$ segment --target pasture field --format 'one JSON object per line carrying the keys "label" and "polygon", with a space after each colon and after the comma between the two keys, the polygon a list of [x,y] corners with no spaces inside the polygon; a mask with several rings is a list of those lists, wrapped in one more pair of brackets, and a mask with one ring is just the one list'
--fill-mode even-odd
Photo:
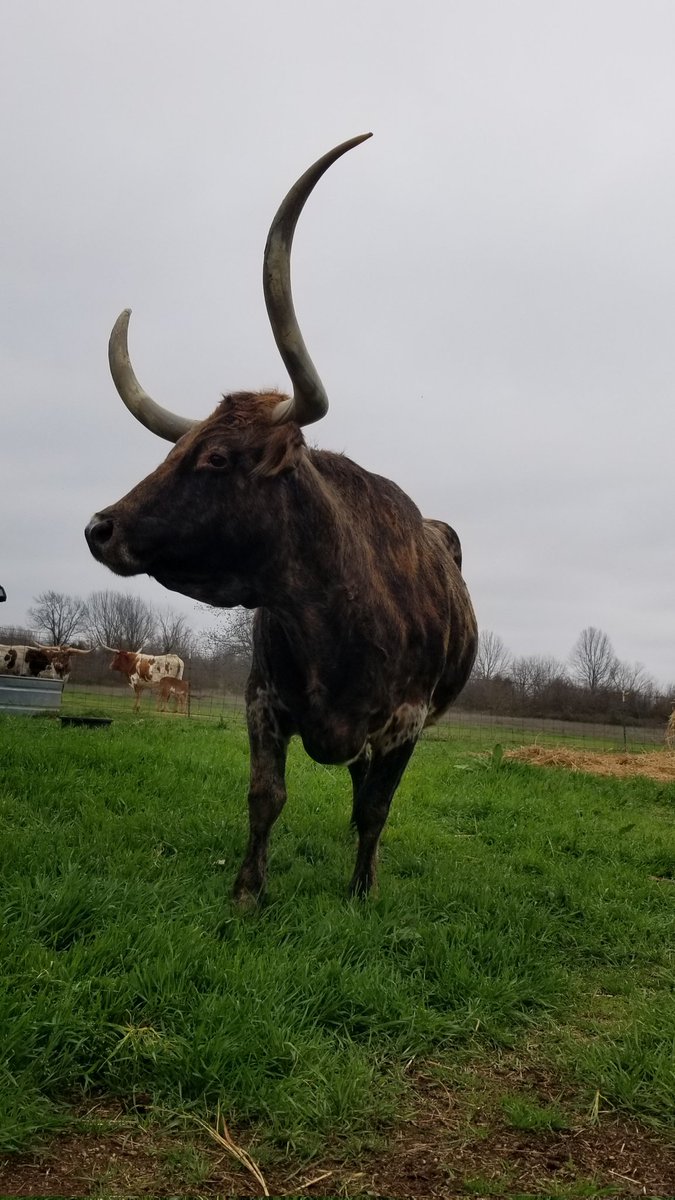
{"label": "pasture field", "polygon": [[[122,1127],[132,1140],[144,1129],[154,1148],[157,1195],[212,1194],[217,1152],[221,1195],[231,1167],[238,1195],[263,1190],[203,1131],[221,1116],[281,1191],[309,1187],[303,1194],[356,1196],[369,1189],[386,1146],[408,1146],[419,1182],[381,1184],[380,1195],[598,1195],[600,1186],[628,1195],[646,1193],[623,1183],[651,1182],[648,1195],[673,1195],[675,1179],[667,1144],[673,1130],[675,1084],[675,993],[672,969],[675,926],[675,787],[649,780],[601,778],[470,754],[460,736],[422,742],[399,790],[382,840],[379,893],[364,903],[345,898],[354,855],[347,771],[313,764],[295,744],[288,763],[289,802],[272,835],[269,900],[253,914],[239,915],[228,900],[246,837],[247,745],[239,718],[224,727],[186,720],[116,720],[108,729],[63,728],[53,719],[0,719],[1,910],[0,1049],[0,1194],[8,1194],[14,1170],[58,1131],[96,1139]],[[121,1194],[109,1165],[78,1195]],[[579,1133],[615,1148],[605,1162],[581,1156]],[[552,1138],[567,1148],[549,1191],[543,1186]],[[644,1149],[640,1180],[627,1163],[631,1145]],[[123,1194],[147,1194],[148,1188],[131,1179]]]}

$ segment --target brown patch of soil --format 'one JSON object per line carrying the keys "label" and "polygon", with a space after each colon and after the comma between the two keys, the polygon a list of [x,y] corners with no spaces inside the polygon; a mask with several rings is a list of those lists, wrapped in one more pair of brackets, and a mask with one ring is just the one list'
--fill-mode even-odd
{"label": "brown patch of soil", "polygon": [[[262,1168],[270,1196],[356,1197],[371,1196],[441,1200],[470,1196],[568,1197],[593,1195],[675,1197],[675,1152],[666,1138],[633,1122],[601,1113],[580,1118],[573,1094],[540,1071],[523,1066],[512,1057],[488,1066],[479,1065],[453,1076],[442,1064],[429,1064],[413,1079],[407,1120],[392,1133],[387,1148],[346,1161],[331,1153],[309,1164],[277,1163]],[[88,1108],[86,1118],[99,1126],[101,1132],[81,1132],[53,1138],[40,1155],[16,1155],[0,1161],[0,1194],[7,1197],[179,1196],[184,1197],[262,1196],[263,1191],[252,1175],[203,1132],[169,1131],[156,1123],[143,1128],[137,1115],[118,1106],[100,1105]],[[516,1094],[542,1105],[554,1104],[569,1115],[569,1129],[537,1132],[513,1128],[505,1118],[500,1099]],[[247,1147],[255,1160],[255,1146],[243,1131],[232,1131],[236,1142]]]}
{"label": "brown patch of soil", "polygon": [[506,751],[503,757],[533,765],[549,767],[560,767],[574,771],[625,778],[636,777],[645,777],[664,782],[675,781],[675,752],[667,750],[631,753],[597,752],[531,745]]}

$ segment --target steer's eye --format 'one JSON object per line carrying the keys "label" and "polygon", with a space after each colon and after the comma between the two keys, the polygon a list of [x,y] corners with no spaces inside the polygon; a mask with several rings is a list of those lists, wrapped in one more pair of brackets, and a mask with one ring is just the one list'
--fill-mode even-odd
{"label": "steer's eye", "polygon": [[209,454],[207,461],[209,465],[215,468],[224,468],[227,464],[227,457],[217,452]]}

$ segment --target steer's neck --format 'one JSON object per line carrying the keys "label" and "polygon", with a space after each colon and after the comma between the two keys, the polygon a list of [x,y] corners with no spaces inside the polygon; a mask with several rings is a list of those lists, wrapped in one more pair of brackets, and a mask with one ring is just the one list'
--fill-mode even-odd
{"label": "steer's neck", "polygon": [[261,604],[275,614],[286,628],[292,627],[310,640],[320,623],[322,634],[334,624],[337,636],[339,627],[355,617],[354,604],[363,589],[368,568],[365,542],[355,536],[354,514],[350,499],[329,472],[321,470],[323,456],[312,456],[286,481],[279,519],[279,538],[265,574]]}

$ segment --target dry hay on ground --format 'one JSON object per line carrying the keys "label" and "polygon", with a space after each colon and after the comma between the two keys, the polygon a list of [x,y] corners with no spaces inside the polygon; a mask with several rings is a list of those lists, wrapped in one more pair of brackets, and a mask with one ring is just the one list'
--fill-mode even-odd
{"label": "dry hay on ground", "polygon": [[575,771],[626,778],[646,777],[663,782],[675,781],[675,752],[661,750],[630,753],[622,752],[595,752],[557,747],[546,747],[534,744],[505,752],[505,758],[546,767],[559,767]]}

